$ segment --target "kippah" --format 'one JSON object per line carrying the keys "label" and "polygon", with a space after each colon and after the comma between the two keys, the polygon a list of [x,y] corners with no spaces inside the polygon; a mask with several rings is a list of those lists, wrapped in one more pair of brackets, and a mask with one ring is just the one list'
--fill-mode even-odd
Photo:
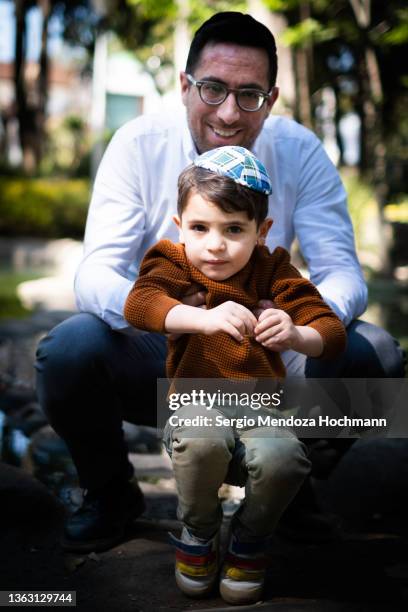
{"label": "kippah", "polygon": [[273,192],[270,180],[264,165],[248,150],[243,147],[237,146],[223,146],[206,152],[195,159],[194,165],[227,177],[233,180],[237,183],[259,192],[269,195]]}

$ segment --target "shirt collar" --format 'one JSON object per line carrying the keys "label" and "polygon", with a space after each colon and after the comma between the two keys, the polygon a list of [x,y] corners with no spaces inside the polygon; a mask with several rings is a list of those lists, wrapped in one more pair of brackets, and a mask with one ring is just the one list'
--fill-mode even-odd
{"label": "shirt collar", "polygon": [[261,130],[256,139],[253,146],[252,145],[251,151],[255,156],[259,158],[259,151],[261,143],[260,144],[261,138],[262,130]]}
{"label": "shirt collar", "polygon": [[183,128],[182,141],[183,151],[186,158],[188,160],[192,163],[199,154],[196,149],[192,136],[190,132],[187,119],[187,114],[185,110],[183,118]]}

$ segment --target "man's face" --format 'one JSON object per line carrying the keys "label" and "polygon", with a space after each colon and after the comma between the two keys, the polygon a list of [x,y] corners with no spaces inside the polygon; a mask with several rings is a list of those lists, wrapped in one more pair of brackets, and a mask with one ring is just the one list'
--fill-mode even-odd
{"label": "man's face", "polygon": [[192,191],[189,196],[181,218],[175,217],[174,219],[180,230],[180,240],[185,246],[186,255],[190,262],[207,277],[213,280],[222,281],[232,276],[242,269],[248,262],[257,243],[263,243],[272,222],[268,218],[257,228],[255,219],[250,220],[246,212],[242,211],[227,213],[214,204],[208,201],[196,192]]}
{"label": "man's face", "polygon": [[[197,149],[201,153],[220,146],[235,145],[251,148],[262,128],[264,122],[278,96],[278,89],[274,88],[271,96],[257,112],[242,111],[238,106],[234,94],[230,93],[224,102],[217,106],[211,106],[201,101],[197,87],[189,83],[184,72],[180,76],[183,102],[187,109],[188,124]],[[268,70],[269,60],[266,51],[259,48],[242,46],[230,43],[209,43],[202,50],[200,60],[192,76],[197,80],[210,80],[217,81],[231,88],[252,88],[268,92],[269,88]]]}

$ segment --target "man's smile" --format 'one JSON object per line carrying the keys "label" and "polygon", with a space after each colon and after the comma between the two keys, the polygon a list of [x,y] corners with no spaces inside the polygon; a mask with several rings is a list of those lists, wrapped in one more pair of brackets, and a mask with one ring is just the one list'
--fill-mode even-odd
{"label": "man's smile", "polygon": [[234,128],[236,129],[230,129],[220,128],[210,125],[209,126],[216,135],[225,138],[229,138],[233,137],[240,132],[240,129]]}

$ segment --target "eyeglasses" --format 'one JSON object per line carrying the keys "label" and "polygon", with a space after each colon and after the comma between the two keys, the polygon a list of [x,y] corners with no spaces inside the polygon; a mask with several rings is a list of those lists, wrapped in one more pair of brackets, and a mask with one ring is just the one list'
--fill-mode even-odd
{"label": "eyeglasses", "polygon": [[270,98],[271,92],[269,93],[254,89],[246,88],[239,89],[229,88],[219,82],[206,80],[200,81],[195,80],[192,76],[186,73],[186,76],[189,82],[197,87],[201,100],[205,103],[211,105],[219,105],[223,103],[230,93],[234,93],[237,105],[242,111],[254,112],[260,110],[266,99]]}

